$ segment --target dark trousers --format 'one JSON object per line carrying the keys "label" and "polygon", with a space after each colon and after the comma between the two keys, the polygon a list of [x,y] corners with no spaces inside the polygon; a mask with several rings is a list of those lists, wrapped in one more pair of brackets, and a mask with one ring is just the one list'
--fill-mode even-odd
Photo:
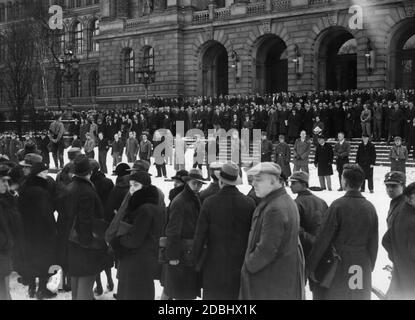
{"label": "dark trousers", "polygon": [[374,190],[373,181],[373,168],[366,168],[364,169],[365,175],[365,179],[361,187],[361,191],[365,191],[365,185],[367,179],[368,181],[368,186],[370,191],[372,191]]}
{"label": "dark trousers", "polygon": [[336,165],[338,173],[340,188],[342,188],[341,179],[343,171],[343,168],[345,164],[349,163],[349,158],[347,157],[345,158],[338,158],[336,162]]}
{"label": "dark trousers", "polygon": [[163,175],[165,178],[166,176],[166,165],[165,163],[160,165],[156,164],[157,174],[157,176],[160,177]]}
{"label": "dark trousers", "polygon": [[107,172],[108,174],[107,165],[107,151],[105,150],[100,150],[99,153],[98,157],[99,159],[99,164],[102,172],[106,174]]}
{"label": "dark trousers", "polygon": [[[64,149],[64,144],[62,139],[56,143],[53,143],[51,144],[52,148],[52,153],[56,169],[57,168],[58,168],[60,163],[60,168],[63,168],[64,166],[64,159],[63,155]],[[59,165],[58,162],[58,158],[59,160]]]}

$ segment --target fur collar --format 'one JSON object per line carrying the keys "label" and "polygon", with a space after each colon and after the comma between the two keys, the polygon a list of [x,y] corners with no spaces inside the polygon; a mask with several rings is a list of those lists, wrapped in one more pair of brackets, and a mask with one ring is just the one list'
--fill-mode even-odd
{"label": "fur collar", "polygon": [[158,204],[159,196],[158,190],[155,186],[151,185],[149,186],[144,188],[134,193],[131,197],[129,201],[128,208],[130,212],[145,204],[149,203],[152,204]]}

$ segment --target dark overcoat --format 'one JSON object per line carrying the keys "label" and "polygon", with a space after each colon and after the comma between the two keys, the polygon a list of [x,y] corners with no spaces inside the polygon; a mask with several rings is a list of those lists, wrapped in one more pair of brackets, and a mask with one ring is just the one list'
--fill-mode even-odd
{"label": "dark overcoat", "polygon": [[211,196],[216,194],[218,193],[220,189],[219,184],[217,181],[214,181],[205,189],[200,192],[200,200],[201,204],[203,204],[205,200]]}
{"label": "dark overcoat", "polygon": [[298,209],[295,203],[287,193],[285,188],[280,188],[263,198],[253,214],[247,249],[241,273],[241,285],[239,298],[243,300],[292,300],[301,299],[302,293],[301,265],[298,242],[299,230],[299,216]]}
{"label": "dark overcoat", "polygon": [[373,168],[371,168],[371,166],[376,164],[376,150],[374,145],[369,141],[367,145],[364,145],[363,141],[360,145],[359,145],[356,156],[356,163],[360,165],[363,170],[365,174],[365,178],[371,178],[373,175]]}
{"label": "dark overcoat", "polygon": [[116,183],[114,187],[110,192],[108,196],[106,204],[104,206],[104,215],[106,221],[111,222],[115,215],[114,210],[118,211],[124,199],[128,192],[130,187],[129,183],[129,179],[128,175],[123,177],[117,177]]}
{"label": "dark overcoat", "polygon": [[68,240],[68,272],[73,277],[81,277],[92,276],[100,273],[106,266],[108,258],[107,253],[107,247],[100,250],[92,248],[91,245],[93,238],[93,219],[103,219],[104,215],[102,204],[96,191],[91,181],[82,177],[74,176],[69,196],[65,199],[69,202],[69,210],[70,212],[67,226],[71,229],[74,226],[79,236],[80,244],[77,244]]}
{"label": "dark overcoat", "polygon": [[[371,277],[376,261],[378,248],[378,218],[374,206],[357,191],[348,191],[344,196],[334,201],[331,205],[328,210],[327,218],[322,229],[315,242],[312,250],[307,260],[306,259],[308,275],[315,271],[319,265],[326,251],[330,246],[334,246],[341,259],[339,263],[332,282],[330,288],[326,289],[321,288],[321,294],[320,298],[326,300],[359,300],[370,299],[372,286]],[[357,287],[351,287],[349,283],[355,283]],[[352,280],[354,274],[356,281]],[[355,266],[360,266],[357,270]]]}
{"label": "dark overcoat", "polygon": [[25,271],[27,276],[41,276],[43,277],[48,275],[49,267],[57,263],[57,241],[58,237],[57,226],[54,215],[56,208],[54,200],[54,194],[51,184],[46,180],[36,176],[29,176],[22,188],[19,199],[19,209],[22,219],[24,231],[25,263]]}
{"label": "dark overcoat", "polygon": [[206,245],[205,260],[202,267],[203,279],[203,300],[237,300],[240,287],[240,276],[246,250],[251,223],[252,214],[255,209],[255,202],[250,198],[242,194],[236,187],[230,186],[226,186],[216,194],[206,199],[202,207],[196,231],[194,246],[194,257],[196,259],[202,256],[204,244]]}
{"label": "dark overcoat", "polygon": [[388,253],[389,258],[393,263],[393,269],[391,283],[387,295],[389,299],[415,299],[415,208],[405,201],[402,205],[399,206],[397,211],[390,221],[390,226],[382,240],[382,244]]}
{"label": "dark overcoat", "polygon": [[[184,189],[171,203],[169,209],[169,220],[166,226],[165,233],[167,239],[166,256],[167,260],[181,260],[181,244],[182,240],[193,240],[195,233],[201,205],[198,194],[196,194],[186,185]],[[164,280],[165,288],[165,292],[169,297],[177,299],[194,299],[200,295],[200,288],[198,278],[198,274],[192,266],[181,265],[180,262],[177,266],[165,265]]]}
{"label": "dark overcoat", "polygon": [[117,299],[122,300],[153,300],[155,292],[154,285],[154,279],[156,275],[158,266],[158,246],[159,240],[162,230],[163,210],[158,204],[159,196],[157,188],[153,186],[148,186],[134,193],[130,198],[126,214],[123,221],[131,226],[128,232],[118,237],[119,245],[119,266]]}
{"label": "dark overcoat", "polygon": [[327,143],[326,143],[322,146],[319,144],[317,145],[316,150],[314,161],[314,162],[317,166],[318,170],[318,176],[329,176],[333,175],[333,170],[332,166],[334,153],[333,155],[333,149],[331,145]]}
{"label": "dark overcoat", "polygon": [[291,166],[290,168],[291,152],[290,147],[287,143],[283,142],[284,143],[278,143],[275,148],[275,162],[281,167],[282,173],[283,174],[285,178],[287,178],[291,176]]}

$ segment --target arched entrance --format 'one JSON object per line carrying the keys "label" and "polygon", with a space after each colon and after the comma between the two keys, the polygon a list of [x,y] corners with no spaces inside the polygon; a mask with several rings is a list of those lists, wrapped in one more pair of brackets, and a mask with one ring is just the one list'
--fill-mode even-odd
{"label": "arched entrance", "polygon": [[322,90],[326,89],[331,90],[344,90],[355,89],[357,86],[357,44],[356,40],[351,33],[344,29],[331,28],[324,34],[319,46],[318,57],[318,89]]}
{"label": "arched entrance", "polygon": [[395,76],[395,81],[394,88],[404,88],[406,89],[415,87],[415,20],[412,20],[401,28],[396,35],[394,39],[393,47],[394,51],[391,56],[395,58],[394,65],[393,65]]}
{"label": "arched entrance", "polygon": [[270,94],[278,92],[287,91],[288,87],[288,70],[287,47],[284,41],[280,38],[274,35],[275,36],[266,36],[262,38],[258,45],[256,52],[256,88],[258,93],[263,94]]}
{"label": "arched entrance", "polygon": [[205,96],[209,96],[216,97],[220,95],[228,95],[228,55],[227,51],[223,45],[215,41],[211,41],[208,45],[202,55],[202,94]]}

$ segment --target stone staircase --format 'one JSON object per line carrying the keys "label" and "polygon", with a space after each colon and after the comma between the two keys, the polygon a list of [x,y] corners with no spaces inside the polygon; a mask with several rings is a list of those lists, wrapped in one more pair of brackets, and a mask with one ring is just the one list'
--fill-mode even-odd
{"label": "stone staircase", "polygon": [[[389,155],[389,151],[391,147],[391,144],[388,144],[385,140],[380,142],[374,142],[377,154],[377,158],[376,163],[377,166],[390,166]],[[242,157],[241,162],[246,165],[252,162],[252,158],[256,159],[260,159],[260,145],[252,144],[251,142],[250,149],[250,158]],[[225,141],[221,142],[220,144],[222,151],[220,151],[219,156],[220,161],[223,162],[231,160],[231,144],[228,139],[228,144],[227,153],[223,151],[225,151],[224,147],[226,143]],[[353,139],[348,141],[351,143],[351,151],[350,160],[353,164],[355,162],[358,146],[361,142],[361,139]],[[314,162],[315,148],[316,147],[312,146],[310,155],[309,160],[310,164]],[[407,167],[415,167],[415,162],[411,154],[407,162]],[[326,142],[330,144],[334,147],[336,142],[334,139],[330,139]],[[294,145],[290,144],[291,151]],[[272,156],[272,160],[274,160],[274,153]],[[293,152],[292,155],[292,160],[293,158]]]}

